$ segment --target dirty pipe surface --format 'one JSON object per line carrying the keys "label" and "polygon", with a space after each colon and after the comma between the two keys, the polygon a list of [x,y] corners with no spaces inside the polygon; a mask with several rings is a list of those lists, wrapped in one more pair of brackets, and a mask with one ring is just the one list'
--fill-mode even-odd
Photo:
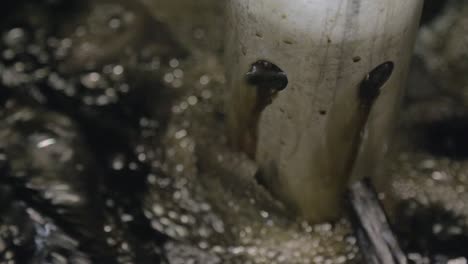
{"label": "dirty pipe surface", "polygon": [[[359,0],[328,1],[318,0],[301,0],[292,2],[285,0],[229,0],[227,4],[226,71],[229,90],[226,96],[229,133],[233,148],[249,153],[260,165],[263,184],[279,199],[312,222],[318,222],[337,219],[340,214],[344,190],[349,183],[362,177],[374,175],[386,150],[405,82],[423,1]],[[394,66],[392,75],[384,85],[382,92],[372,105],[362,131],[359,116],[360,111],[359,87],[369,72],[385,62],[391,62]],[[276,75],[264,70],[262,77],[252,78],[252,71],[259,62],[269,62],[272,66],[268,69],[278,69]],[[359,137],[360,144],[356,146],[355,139]],[[355,136],[357,130],[361,133],[360,137]],[[350,159],[354,163],[349,166]]]}

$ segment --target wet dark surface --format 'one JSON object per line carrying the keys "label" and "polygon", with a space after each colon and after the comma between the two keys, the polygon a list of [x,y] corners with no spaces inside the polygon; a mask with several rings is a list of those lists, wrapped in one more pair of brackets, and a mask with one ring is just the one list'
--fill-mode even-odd
{"label": "wet dark surface", "polygon": [[424,6],[423,9],[423,14],[421,20],[421,24],[425,24],[430,22],[436,17],[441,14],[442,11],[449,1],[445,0],[425,0]]}
{"label": "wet dark surface", "polygon": [[[162,258],[159,251],[166,238],[150,228],[141,211],[141,202],[151,159],[159,155],[153,146],[163,130],[169,102],[168,89],[161,82],[161,69],[177,56],[185,56],[186,52],[177,45],[163,25],[144,12],[143,6],[125,3],[98,1],[92,4],[79,1],[11,1],[2,11],[8,10],[1,19],[1,105],[0,146],[3,161],[0,180],[2,188],[2,207],[0,253],[4,259],[20,263],[158,263]],[[158,34],[146,37],[144,28],[149,28]],[[165,98],[159,103],[158,98]]]}

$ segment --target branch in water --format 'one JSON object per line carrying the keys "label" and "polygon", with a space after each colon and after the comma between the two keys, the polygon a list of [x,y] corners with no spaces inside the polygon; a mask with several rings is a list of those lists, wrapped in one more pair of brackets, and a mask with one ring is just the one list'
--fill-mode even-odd
{"label": "branch in water", "polygon": [[370,180],[366,179],[355,183],[351,185],[347,193],[351,219],[360,248],[366,264],[406,264],[407,260],[389,224],[388,219],[379,200],[376,192]]}

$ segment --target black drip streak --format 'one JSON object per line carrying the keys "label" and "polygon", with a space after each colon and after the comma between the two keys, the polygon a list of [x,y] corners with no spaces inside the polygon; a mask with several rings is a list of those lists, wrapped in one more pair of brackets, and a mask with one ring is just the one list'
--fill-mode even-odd
{"label": "black drip streak", "polygon": [[[401,250],[389,226],[388,221],[371,183],[365,180],[353,184],[348,190],[348,196],[346,200],[349,204],[354,229],[366,263],[373,264],[399,264],[406,263],[405,256]],[[347,172],[352,173],[358,153],[360,145],[362,144],[364,131],[372,108],[380,93],[381,89],[391,76],[394,68],[393,62],[389,61],[381,64],[368,73],[360,85],[358,91],[358,97],[359,103],[357,113],[357,128],[353,137],[353,144],[347,166]],[[377,234],[374,230],[378,230]]]}
{"label": "black drip streak", "polygon": [[259,60],[251,65],[250,71],[246,74],[246,82],[256,88],[255,104],[252,110],[251,117],[248,123],[248,135],[252,140],[253,146],[247,146],[246,153],[252,157],[255,155],[258,132],[258,123],[261,114],[266,107],[271,104],[273,100],[280,91],[285,89],[288,83],[287,75],[277,66],[274,64],[265,60]]}
{"label": "black drip streak", "polygon": [[351,150],[351,155],[349,156],[349,160],[346,166],[346,173],[352,173],[359,150],[363,140],[364,131],[373,105],[380,94],[381,89],[391,76],[394,68],[394,62],[388,61],[381,64],[368,73],[359,86],[358,93],[358,98],[359,102],[357,112],[357,120],[356,129],[353,136],[353,144]]}

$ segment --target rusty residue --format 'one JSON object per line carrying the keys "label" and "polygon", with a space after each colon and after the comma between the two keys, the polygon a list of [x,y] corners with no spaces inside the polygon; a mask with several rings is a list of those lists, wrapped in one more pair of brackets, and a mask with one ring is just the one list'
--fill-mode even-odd
{"label": "rusty residue", "polygon": [[255,157],[258,133],[258,124],[261,114],[267,106],[271,104],[274,99],[281,90],[285,89],[288,83],[288,79],[286,73],[280,69],[277,65],[265,60],[259,60],[252,64],[250,69],[246,76],[246,82],[250,85],[254,86],[256,90],[255,103],[253,108],[252,108],[250,117],[248,121],[246,134],[245,135],[243,150],[251,157]]}

